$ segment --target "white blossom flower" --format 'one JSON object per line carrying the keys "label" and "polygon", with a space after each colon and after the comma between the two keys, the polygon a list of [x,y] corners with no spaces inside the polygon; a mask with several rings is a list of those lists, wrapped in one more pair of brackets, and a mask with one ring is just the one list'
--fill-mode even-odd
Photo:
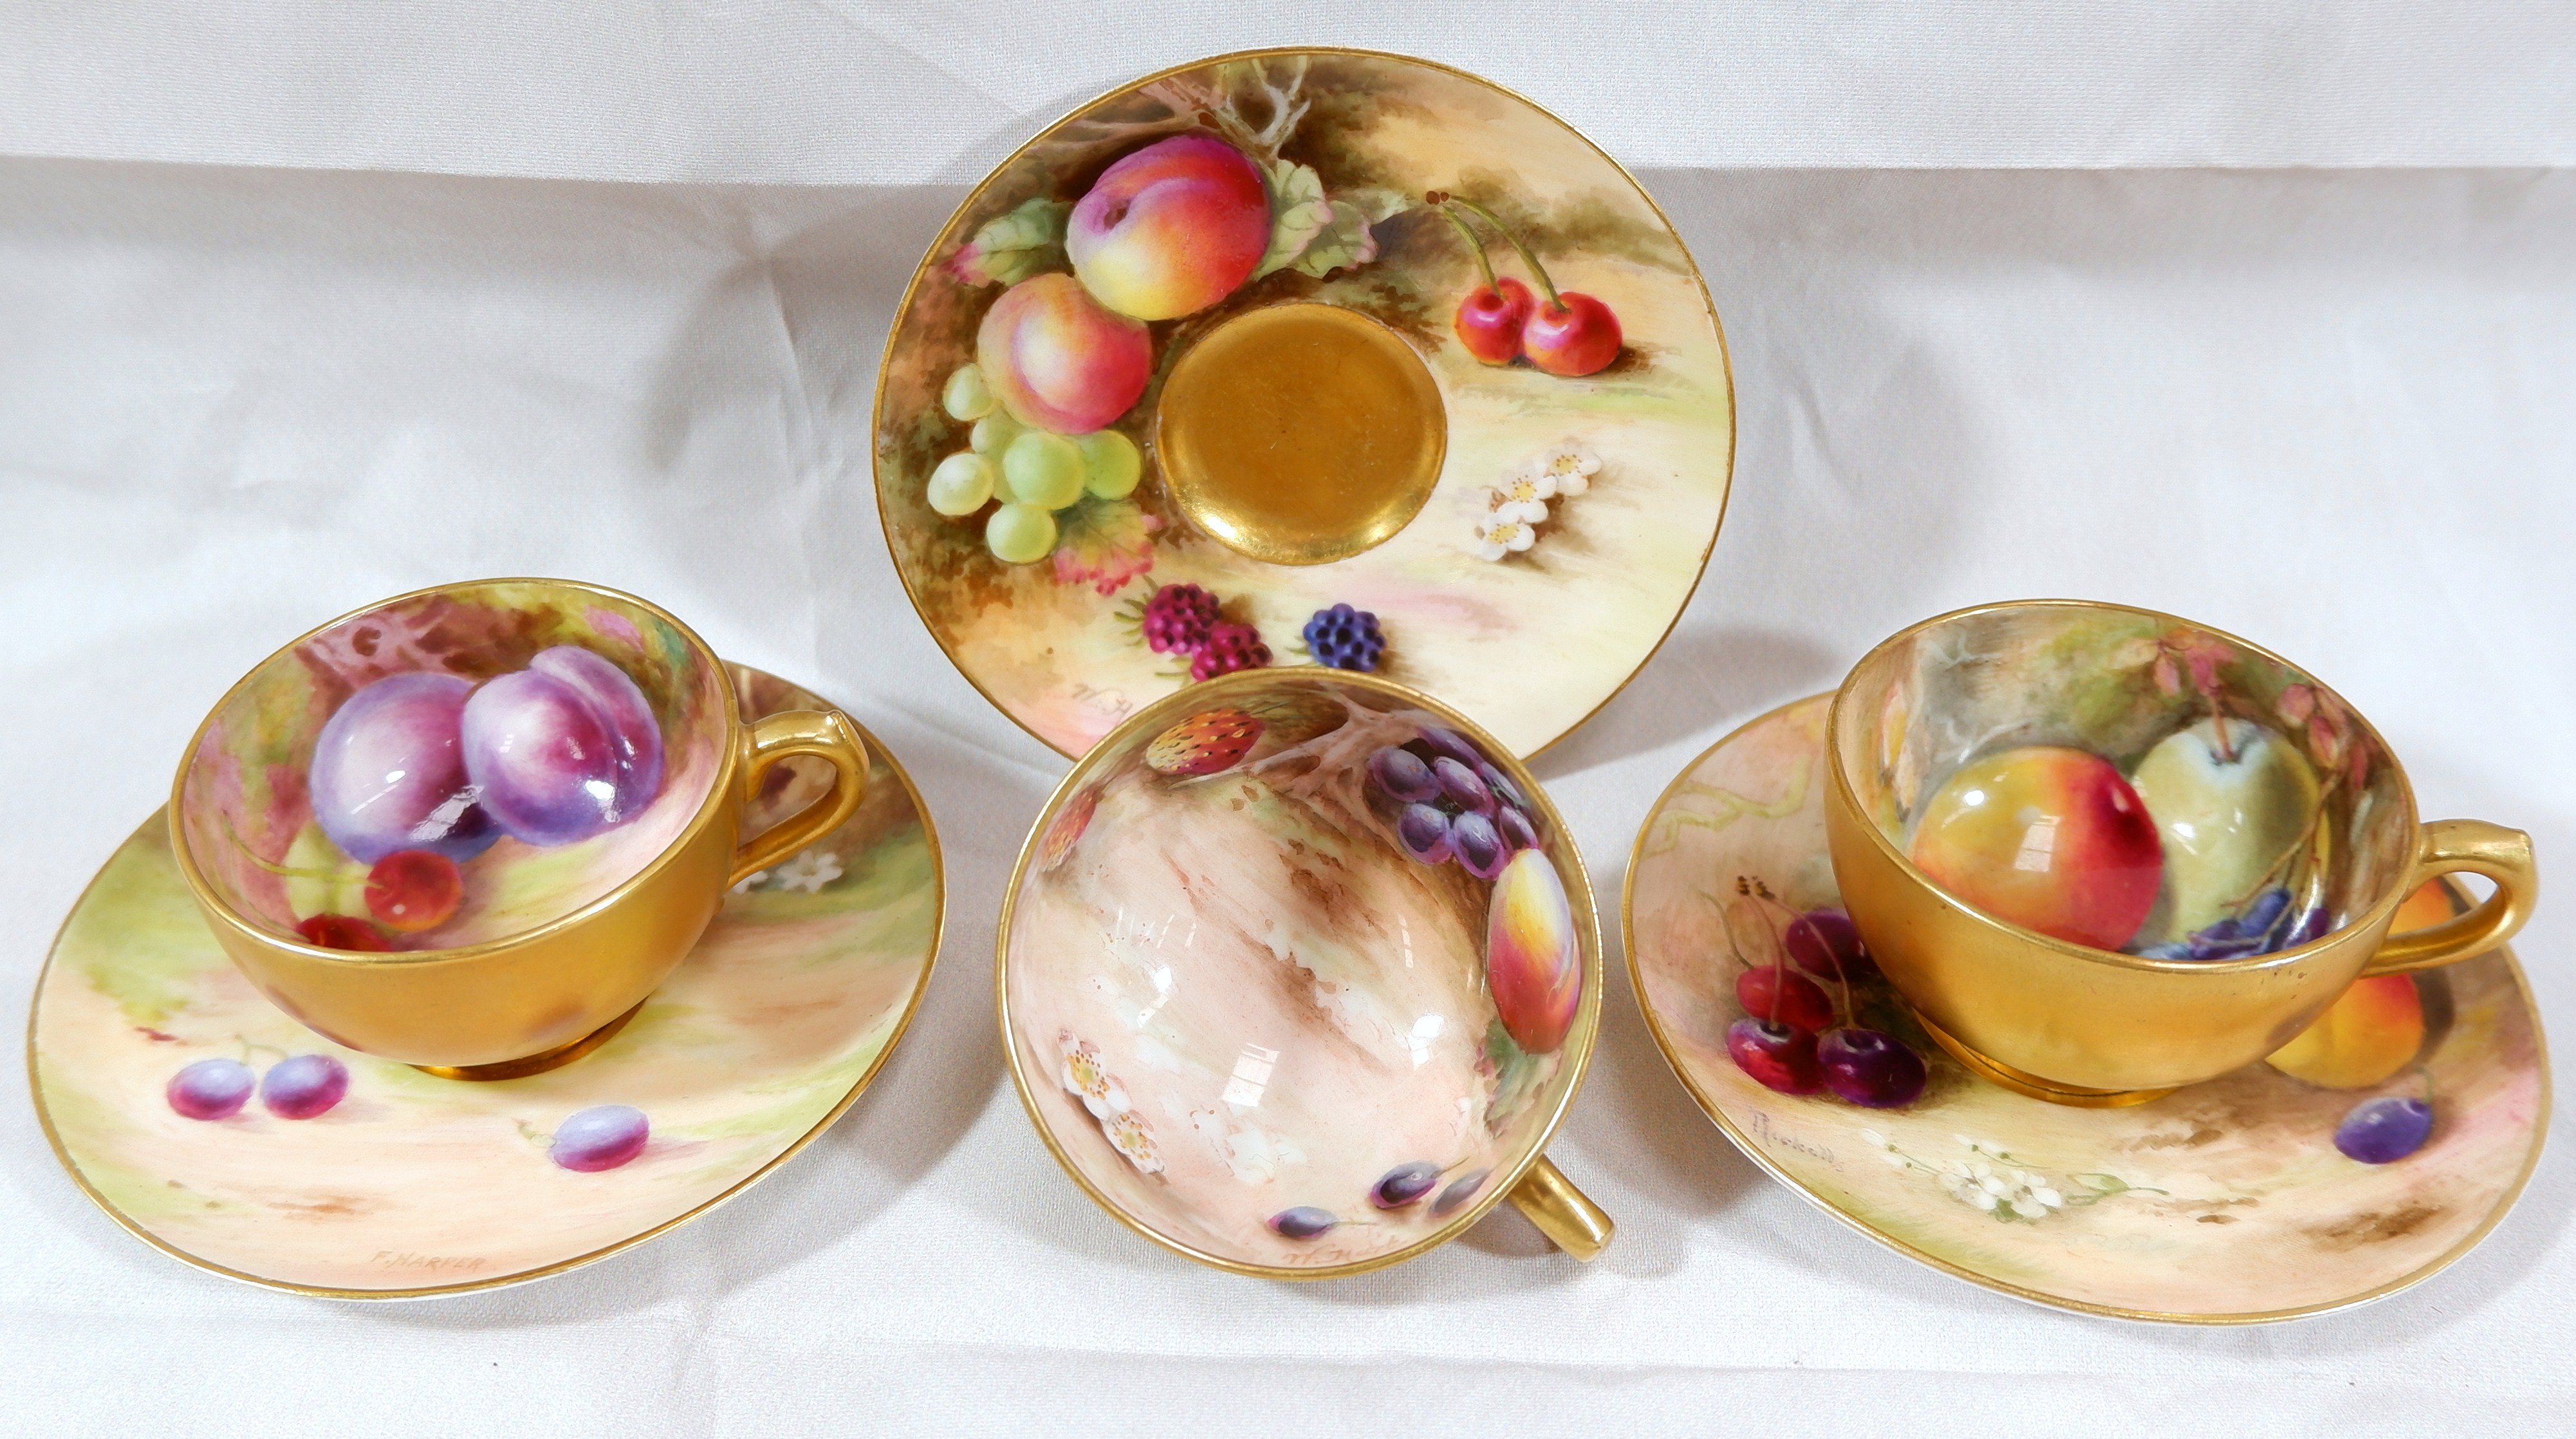
{"label": "white blossom flower", "polygon": [[1525,466],[1506,474],[1500,484],[1488,490],[1488,506],[1495,518],[1535,525],[1548,519],[1547,501],[1558,494],[1556,479],[1531,466]]}
{"label": "white blossom flower", "polygon": [[1066,1091],[1080,1098],[1087,1110],[1105,1124],[1116,1115],[1130,1110],[1130,1101],[1122,1086],[1106,1068],[1102,1054],[1096,1046],[1065,1031],[1059,1031],[1059,1042],[1063,1057],[1058,1080]]}
{"label": "white blossom flower", "polygon": [[751,893],[770,877],[770,871],[762,870],[754,872],[732,886],[730,892],[737,895],[746,895]]}
{"label": "white blossom flower", "polygon": [[1567,440],[1556,445],[1533,460],[1531,468],[1536,474],[1552,481],[1555,493],[1570,496],[1583,494],[1589,487],[1590,477],[1599,471],[1602,463],[1598,456],[1575,441]]}
{"label": "white blossom flower", "polygon": [[809,849],[800,853],[776,871],[780,888],[793,891],[815,892],[841,877],[844,871],[836,855]]}
{"label": "white blossom flower", "polygon": [[1479,546],[1476,552],[1479,558],[1488,561],[1499,561],[1508,554],[1527,551],[1535,543],[1536,533],[1528,523],[1516,520],[1504,520],[1497,515],[1480,522],[1476,531]]}
{"label": "white blossom flower", "polygon": [[1164,1167],[1150,1129],[1133,1109],[1123,1109],[1101,1119],[1101,1127],[1114,1148],[1143,1174],[1160,1173]]}

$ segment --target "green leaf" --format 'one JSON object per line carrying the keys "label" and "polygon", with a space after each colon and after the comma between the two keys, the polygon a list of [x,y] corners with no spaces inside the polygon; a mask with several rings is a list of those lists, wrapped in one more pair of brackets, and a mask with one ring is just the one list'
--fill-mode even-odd
{"label": "green leaf", "polygon": [[972,285],[1012,284],[1065,262],[1063,239],[1071,204],[1038,196],[1027,201],[1006,214],[986,223],[950,260],[947,267],[959,281]]}
{"label": "green leaf", "polygon": [[1330,204],[1330,221],[1308,243],[1294,262],[1294,269],[1319,279],[1336,269],[1355,267],[1374,259],[1378,248],[1374,234],[1366,217],[1359,207],[1347,201],[1335,201]]}
{"label": "green leaf", "polygon": [[1335,213],[1313,168],[1284,159],[1269,166],[1269,187],[1273,224],[1269,248],[1254,272],[1254,279],[1269,274],[1296,262],[1318,235],[1331,225]]}

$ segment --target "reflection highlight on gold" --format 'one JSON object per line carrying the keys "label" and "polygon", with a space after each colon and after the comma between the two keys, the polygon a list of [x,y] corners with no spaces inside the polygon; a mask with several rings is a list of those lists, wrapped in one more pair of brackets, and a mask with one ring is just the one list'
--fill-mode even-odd
{"label": "reflection highlight on gold", "polygon": [[1227,546],[1256,560],[1293,566],[1326,563],[1363,552],[1393,536],[1421,510],[1437,480],[1446,449],[1446,417],[1440,393],[1423,361],[1401,337],[1368,316],[1324,304],[1293,303],[1256,309],[1226,321],[1187,350],[1165,383],[1158,408],[1156,448],[1168,492],[1194,523]]}

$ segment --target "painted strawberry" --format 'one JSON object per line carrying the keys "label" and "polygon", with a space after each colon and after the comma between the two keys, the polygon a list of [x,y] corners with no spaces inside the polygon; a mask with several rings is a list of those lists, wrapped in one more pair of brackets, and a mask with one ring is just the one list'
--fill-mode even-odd
{"label": "painted strawberry", "polygon": [[1146,764],[1157,773],[1174,776],[1197,776],[1218,773],[1240,762],[1262,735],[1264,722],[1243,711],[1228,707],[1198,713],[1161,733],[1147,749]]}
{"label": "painted strawberry", "polygon": [[1078,792],[1064,807],[1050,827],[1041,845],[1039,858],[1041,872],[1053,871],[1070,853],[1087,828],[1099,802],[1101,788],[1095,785]]}

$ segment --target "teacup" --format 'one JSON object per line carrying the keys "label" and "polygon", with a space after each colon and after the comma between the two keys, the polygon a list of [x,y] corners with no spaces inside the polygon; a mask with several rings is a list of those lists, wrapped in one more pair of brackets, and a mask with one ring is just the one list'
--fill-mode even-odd
{"label": "teacup", "polygon": [[[849,720],[837,710],[787,712],[744,724],[720,660],[678,620],[642,600],[596,586],[535,578],[436,586],[372,605],[318,628],[261,662],[218,703],[192,741],[173,784],[169,834],[180,868],[216,938],[249,981],[287,1013],[337,1044],[459,1078],[511,1078],[570,1061],[606,1038],[691,950],[731,884],[794,853],[846,820],[864,794],[869,762]],[[736,831],[767,770],[792,754],[821,758],[836,774],[829,794],[745,843]]]}
{"label": "teacup", "polygon": [[1507,1196],[1561,1249],[1588,1260],[1607,1243],[1612,1223],[1540,1155],[1578,1087],[1596,1036],[1601,982],[1599,938],[1588,877],[1557,812],[1509,751],[1455,711],[1401,685],[1331,668],[1245,670],[1187,687],[1123,721],[1072,769],[1031,831],[1005,899],[996,954],[999,1018],[1010,1069],[1033,1124],[1076,1183],[1130,1228],[1188,1257],[1237,1273],[1303,1279],[1377,1269],[1446,1242]]}
{"label": "teacup", "polygon": [[[1935,1039],[1970,1068],[2027,1094],[2078,1105],[2137,1103],[2264,1058],[2298,1034],[2357,978],[2443,965],[2490,949],[2520,928],[2538,888],[2527,834],[2472,820],[2419,823],[2413,792],[2383,737],[2333,692],[2282,658],[2238,638],[2163,614],[2104,603],[2041,601],[1980,606],[1927,620],[1878,645],[1852,669],[1827,720],[1829,850],[1843,898],[1863,938]],[[2470,913],[2429,928],[2389,934],[2397,906],[2427,878],[2461,870],[2488,876],[2497,889]]]}

